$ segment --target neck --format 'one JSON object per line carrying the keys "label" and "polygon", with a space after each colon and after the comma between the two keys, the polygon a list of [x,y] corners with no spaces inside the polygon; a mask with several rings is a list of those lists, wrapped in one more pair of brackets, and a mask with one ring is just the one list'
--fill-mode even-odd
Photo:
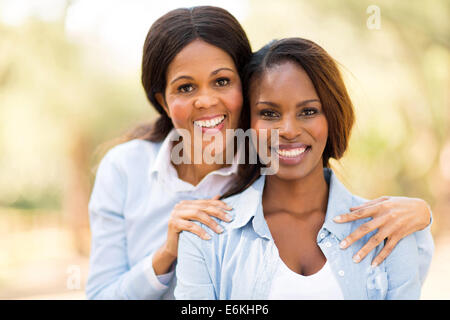
{"label": "neck", "polygon": [[[195,186],[209,173],[222,168],[230,166],[231,165],[226,163],[226,155],[225,148],[223,153],[220,155],[222,162],[221,164],[214,163],[210,164],[205,163],[203,157],[200,164],[195,164],[194,149],[194,145],[184,145],[181,151],[181,156],[183,156],[185,150],[190,150],[190,152],[186,155],[190,162],[187,164],[182,163],[177,165],[172,162],[172,163],[175,168],[180,179],[189,183]],[[201,155],[203,155],[204,150],[201,150]]]}
{"label": "neck", "polygon": [[204,164],[180,164],[178,165],[174,165],[177,171],[178,177],[182,180],[187,182],[195,186],[208,174],[213,171],[217,170],[226,166],[225,164],[210,164],[212,165]]}
{"label": "neck", "polygon": [[306,176],[299,179],[291,180],[283,179],[275,175],[267,176],[263,194],[264,211],[270,213],[283,211],[300,218],[309,218],[312,214],[320,212],[325,214],[328,201],[328,186],[323,173],[323,168],[320,164],[311,172]]}

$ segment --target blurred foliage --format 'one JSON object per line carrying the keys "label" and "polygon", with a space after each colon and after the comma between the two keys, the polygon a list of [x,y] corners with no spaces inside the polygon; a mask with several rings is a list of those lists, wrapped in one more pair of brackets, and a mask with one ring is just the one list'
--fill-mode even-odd
{"label": "blurred foliage", "polygon": [[[32,20],[19,27],[11,27],[0,25],[0,199],[0,206],[12,206],[26,208],[61,207],[61,200],[68,177],[67,173],[73,166],[70,160],[79,152],[91,155],[99,144],[116,136],[138,118],[151,116],[140,86],[137,80],[111,74],[95,65],[95,61],[84,56],[80,46],[67,40],[62,23],[46,23],[36,20]],[[84,150],[75,150],[80,139],[85,143]]]}
{"label": "blurred foliage", "polygon": [[[426,199],[438,213],[449,209],[448,198],[449,178],[442,175],[442,163],[447,164],[442,152],[449,141],[450,108],[448,92],[449,84],[449,22],[450,2],[444,0],[426,1],[372,1],[358,0],[336,1],[329,0],[313,1],[286,0],[282,1],[254,0],[249,2],[248,16],[241,21],[255,50],[274,38],[298,36],[313,40],[325,48],[340,64],[355,106],[357,121],[347,156],[334,165],[350,188],[361,196],[372,198],[386,194],[419,197]],[[93,47],[68,39],[64,29],[64,15],[59,22],[44,22],[34,18],[19,26],[0,25],[0,206],[28,209],[61,209],[71,202],[76,214],[86,215],[85,207],[92,182],[93,170],[102,153],[96,153],[99,145],[121,135],[125,130],[153,117],[154,113],[149,106],[140,83],[140,70],[126,70],[120,74],[107,68],[102,62],[109,54],[107,50]],[[381,30],[367,29],[367,6],[377,4],[381,11]],[[80,209],[75,205],[81,202],[85,205]]]}

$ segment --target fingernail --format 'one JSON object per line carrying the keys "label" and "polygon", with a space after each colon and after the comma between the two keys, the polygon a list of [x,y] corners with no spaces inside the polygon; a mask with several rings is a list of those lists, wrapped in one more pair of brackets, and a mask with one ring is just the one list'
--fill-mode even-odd
{"label": "fingernail", "polygon": [[217,226],[216,229],[218,232],[218,233],[222,233],[224,230],[221,226]]}
{"label": "fingernail", "polygon": [[204,236],[205,241],[206,240],[210,240],[211,238],[211,236],[210,235],[206,233]]}
{"label": "fingernail", "polygon": [[339,245],[341,249],[344,249],[347,245],[347,243],[344,239]]}
{"label": "fingernail", "polygon": [[333,220],[336,221],[342,221],[342,216],[339,215],[339,216],[334,217]]}
{"label": "fingernail", "polygon": [[359,263],[361,259],[359,255],[355,255],[353,258],[353,260],[355,263]]}
{"label": "fingernail", "polygon": [[232,221],[233,218],[232,217],[230,214],[225,214],[225,218],[226,218],[228,222]]}
{"label": "fingernail", "polygon": [[378,266],[378,263],[374,262],[372,262],[371,267],[374,268]]}

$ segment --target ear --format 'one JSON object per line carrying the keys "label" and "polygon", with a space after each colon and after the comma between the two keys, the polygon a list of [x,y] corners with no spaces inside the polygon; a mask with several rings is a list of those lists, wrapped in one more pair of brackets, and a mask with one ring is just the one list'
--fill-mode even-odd
{"label": "ear", "polygon": [[166,101],[162,93],[157,93],[156,92],[155,97],[158,103],[162,106],[169,118],[170,118],[170,114],[169,109],[166,103]]}

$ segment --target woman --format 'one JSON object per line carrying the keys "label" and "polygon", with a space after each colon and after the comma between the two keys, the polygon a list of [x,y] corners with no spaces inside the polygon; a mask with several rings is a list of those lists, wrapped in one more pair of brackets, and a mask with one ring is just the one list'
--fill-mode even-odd
{"label": "woman", "polygon": [[[88,299],[173,299],[174,278],[173,271],[177,257],[178,239],[180,231],[189,231],[206,240],[212,235],[192,221],[198,221],[219,234],[222,230],[213,217],[229,222],[228,212],[232,209],[218,198],[228,190],[237,176],[237,165],[175,163],[171,155],[174,148],[172,142],[178,139],[182,130],[194,135],[196,128],[203,130],[208,137],[208,130],[218,130],[235,129],[240,126],[239,122],[243,99],[241,81],[244,67],[251,57],[251,49],[244,31],[236,19],[226,11],[220,8],[204,6],[171,11],[156,21],[149,30],[144,46],[142,69],[142,82],[148,98],[160,115],[153,127],[140,127],[135,139],[112,148],[100,163],[89,206],[92,240],[89,276],[86,291]],[[430,212],[424,200],[389,198],[357,211],[373,219],[384,238],[396,235],[398,239],[425,227],[430,222]],[[349,245],[367,233],[363,229],[348,235]],[[192,147],[186,136],[180,140],[189,159]],[[371,240],[366,246],[361,258],[375,247]],[[196,142],[205,150],[210,144],[206,139]],[[211,116],[219,120],[212,129],[210,120]],[[350,215],[341,221],[357,218]],[[394,217],[393,212],[401,213]],[[223,149],[224,154],[226,147],[226,140]]]}
{"label": "woman", "polygon": [[[279,159],[279,169],[274,175],[260,176],[257,170],[251,170],[231,193],[239,192],[225,201],[236,210],[234,221],[224,226],[226,231],[208,241],[201,241],[188,232],[181,232],[178,253],[176,299],[420,299],[420,288],[432,257],[421,266],[416,238],[411,235],[403,238],[389,256],[381,264],[370,264],[371,258],[356,264],[354,255],[372,233],[357,242],[351,250],[341,250],[339,244],[351,231],[361,227],[365,220],[360,220],[344,225],[332,221],[339,213],[366,202],[345,189],[328,166],[330,158],[339,159],[345,152],[354,120],[353,107],[339,72],[332,58],[318,44],[299,38],[289,38],[271,43],[256,53],[249,64],[245,80],[249,85],[249,98],[251,127],[259,137],[264,130],[278,130],[279,140],[274,146],[267,137],[267,151],[258,145],[258,153],[266,151]],[[372,258],[384,248],[383,242],[368,254]],[[432,243],[430,230],[425,234]]]}

